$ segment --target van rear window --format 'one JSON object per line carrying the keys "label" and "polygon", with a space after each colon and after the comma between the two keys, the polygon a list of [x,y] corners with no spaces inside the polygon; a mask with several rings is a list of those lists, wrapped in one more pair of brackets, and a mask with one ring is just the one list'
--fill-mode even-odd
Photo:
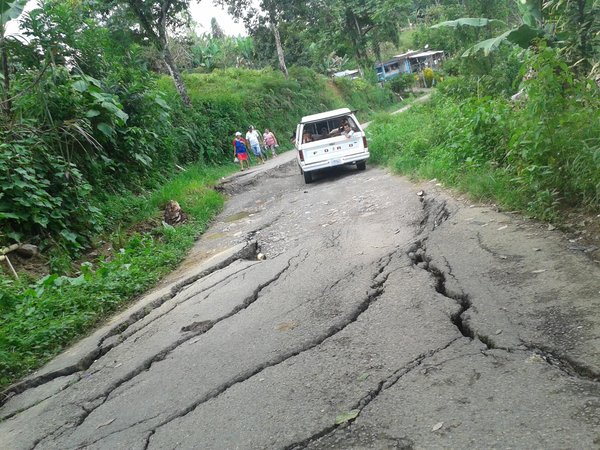
{"label": "van rear window", "polygon": [[344,124],[348,123],[353,131],[358,131],[358,127],[352,116],[347,115],[325,120],[303,124],[303,143],[325,139],[341,135],[343,131]]}

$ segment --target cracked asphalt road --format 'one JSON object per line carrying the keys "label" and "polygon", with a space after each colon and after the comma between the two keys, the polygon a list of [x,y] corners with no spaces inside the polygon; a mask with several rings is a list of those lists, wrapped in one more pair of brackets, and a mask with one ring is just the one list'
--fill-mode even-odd
{"label": "cracked asphalt road", "polygon": [[563,236],[516,216],[457,201],[431,183],[417,186],[374,167],[362,172],[342,167],[305,186],[290,152],[260,167],[225,180],[220,188],[230,196],[225,209],[178,270],[146,297],[33,375],[6,391],[0,410],[0,447],[4,449],[143,449],[450,448],[600,448],[600,268],[581,253],[572,252]]}

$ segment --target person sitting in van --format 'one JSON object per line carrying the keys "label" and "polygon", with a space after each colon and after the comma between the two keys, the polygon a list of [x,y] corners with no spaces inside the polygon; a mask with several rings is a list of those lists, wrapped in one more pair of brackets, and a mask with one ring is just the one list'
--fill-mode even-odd
{"label": "person sitting in van", "polygon": [[313,135],[309,132],[304,130],[302,143],[306,143],[313,142],[314,140]]}
{"label": "person sitting in van", "polygon": [[322,127],[320,133],[316,139],[318,140],[330,138],[329,133],[326,127]]}
{"label": "person sitting in van", "polygon": [[343,135],[347,138],[352,138],[354,135],[354,131],[348,123],[346,123],[343,127]]}
{"label": "person sitting in van", "polygon": [[331,136],[337,136],[341,135],[344,131],[344,126],[348,124],[348,120],[345,118],[343,118],[340,122],[340,126],[332,130],[329,134]]}

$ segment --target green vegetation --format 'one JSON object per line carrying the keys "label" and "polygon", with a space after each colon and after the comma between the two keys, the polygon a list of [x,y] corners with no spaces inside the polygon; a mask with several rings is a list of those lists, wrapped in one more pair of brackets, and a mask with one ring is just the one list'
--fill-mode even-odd
{"label": "green vegetation", "polygon": [[[494,90],[504,92],[502,84],[479,79],[479,86],[474,86],[467,77],[451,78],[440,84],[440,89],[430,104],[419,106],[400,116],[379,117],[370,127],[370,148],[375,162],[389,165],[399,172],[424,179],[436,178],[444,183],[470,193],[475,199],[495,201],[511,209],[520,209],[535,217],[548,220],[555,219],[562,206],[579,206],[594,211],[600,208],[600,95],[598,87],[588,81],[574,78],[572,72],[553,49],[543,47],[527,56],[522,68],[536,73],[524,82],[522,99],[514,101]],[[500,70],[508,70],[504,64]]]}
{"label": "green vegetation", "polygon": [[[89,262],[82,263],[77,274],[73,276],[52,274],[37,280],[0,278],[0,386],[4,386],[42,364],[79,336],[134,297],[144,292],[175,267],[183,258],[195,240],[223,205],[224,198],[210,187],[216,181],[231,171],[228,167],[207,168],[196,164],[155,192],[143,197],[125,197],[113,198],[109,210],[115,212],[112,217],[120,220],[125,211],[137,211],[129,220],[143,221],[149,230],[137,232],[125,229],[115,229],[104,249],[106,254]],[[162,224],[160,206],[173,197],[177,199],[189,216],[185,224],[175,227]]]}
{"label": "green vegetation", "polygon": [[[362,110],[365,118],[373,111],[388,107],[393,101],[390,93],[358,80],[354,82],[346,80],[336,86],[310,70],[293,68],[288,79],[273,70],[228,69],[207,74],[192,74],[185,77],[192,104],[191,110],[183,107],[169,78],[158,79],[155,87],[168,102],[151,102],[164,121],[151,131],[140,128],[135,132],[137,153],[149,157],[129,167],[124,164],[119,168],[120,176],[97,169],[95,160],[82,158],[70,163],[49,144],[40,148],[39,138],[24,135],[13,141],[14,132],[1,145],[7,157],[0,160],[8,170],[0,178],[5,187],[3,200],[10,202],[13,213],[3,216],[10,226],[7,236],[29,240],[38,233],[47,237],[40,242],[50,251],[51,274],[39,280],[24,278],[18,281],[0,276],[0,387],[40,365],[111,312],[146,290],[176,266],[212,217],[219,211],[224,199],[209,187],[214,181],[237,169],[232,165],[220,165],[231,159],[231,139],[236,130],[245,131],[246,125],[267,126],[279,134],[283,147],[298,118],[306,113],[348,105]],[[191,220],[175,228],[161,226],[161,211],[170,199],[176,199]],[[107,256],[73,268],[71,259],[84,256],[86,247],[101,245],[100,238],[108,242]],[[185,172],[166,182],[175,169],[175,163],[194,163]],[[122,122],[118,132],[131,133],[132,129]],[[131,113],[129,123],[139,118]],[[153,137],[146,144],[143,136]],[[34,144],[42,152],[33,152]],[[70,175],[67,180],[63,174],[68,170]],[[116,146],[113,151],[126,151]],[[151,146],[144,154],[144,145]]]}

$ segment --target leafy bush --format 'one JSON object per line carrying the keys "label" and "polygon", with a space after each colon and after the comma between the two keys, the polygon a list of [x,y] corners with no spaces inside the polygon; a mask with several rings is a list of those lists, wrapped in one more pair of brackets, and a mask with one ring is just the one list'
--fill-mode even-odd
{"label": "leafy bush", "polygon": [[553,219],[558,213],[562,204],[583,206],[592,209],[600,208],[600,174],[598,162],[600,158],[600,91],[592,81],[575,79],[572,72],[553,49],[540,47],[536,53],[531,53],[522,68],[521,77],[525,76],[524,96],[516,105],[504,95],[483,96],[481,88],[468,77],[445,79],[430,104],[411,110],[400,117],[380,118],[368,129],[372,135],[370,148],[374,161],[387,164],[402,172],[425,178],[437,178],[470,192],[478,198],[493,200],[514,209],[521,209],[538,218]]}
{"label": "leafy bush", "polygon": [[430,68],[428,67],[424,69],[423,74],[425,85],[425,87],[429,87],[428,88],[432,87],[435,75],[434,76],[434,71]]}
{"label": "leafy bush", "polygon": [[387,82],[388,87],[394,92],[398,94],[402,94],[413,87],[415,83],[414,74],[404,73],[393,78]]}
{"label": "leafy bush", "polygon": [[524,83],[524,89],[527,97],[516,110],[511,124],[514,131],[510,144],[508,159],[517,176],[515,180],[518,184],[529,187],[540,195],[533,195],[536,208],[551,211],[556,203],[560,201],[597,207],[600,205],[600,172],[597,165],[600,148],[600,91],[592,81],[575,79],[572,72],[555,50],[541,47],[538,53],[532,54],[525,67],[530,75]]}
{"label": "leafy bush", "polygon": [[[206,168],[195,165],[151,195],[144,197],[117,197],[120,204],[127,207],[134,205],[141,212],[132,219],[157,217],[168,200],[176,198],[190,217],[188,222],[175,228],[161,226],[149,232],[125,234],[114,241],[119,244],[110,257],[91,264],[85,262],[81,267],[80,272],[72,276],[49,275],[39,280],[23,278],[15,280],[0,276],[0,387],[27,373],[56,354],[75,338],[85,332],[134,296],[144,292],[182,260],[196,238],[206,227],[210,220],[222,206],[225,199],[209,186],[228,172],[228,168]],[[115,214],[123,210],[115,209],[112,219],[123,221],[123,217]]]}
{"label": "leafy bush", "polygon": [[91,187],[75,164],[69,162],[61,155],[54,152],[51,146],[58,140],[56,134],[51,132],[43,134],[31,135],[31,129],[24,126],[12,128],[11,132],[0,130],[0,187],[2,191],[0,198],[0,225],[4,233],[13,240],[20,241],[26,237],[34,235],[60,237],[76,249],[84,244],[83,235],[87,236],[95,230],[99,211],[91,205],[90,199]]}

